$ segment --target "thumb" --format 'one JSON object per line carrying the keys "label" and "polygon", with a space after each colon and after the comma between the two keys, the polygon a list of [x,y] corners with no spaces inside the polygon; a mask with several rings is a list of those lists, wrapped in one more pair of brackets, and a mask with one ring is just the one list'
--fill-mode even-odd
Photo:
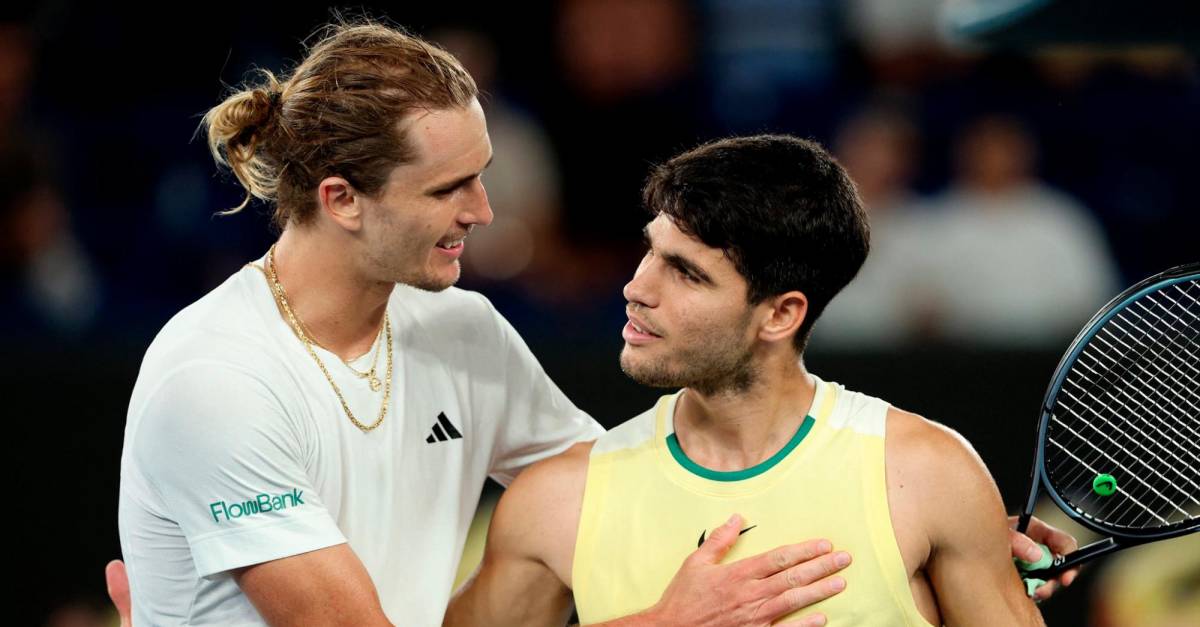
{"label": "thumb", "polygon": [[742,520],[739,514],[733,514],[728,521],[713,531],[698,549],[696,553],[703,561],[713,564],[719,563],[733,546],[738,538]]}
{"label": "thumb", "polygon": [[106,565],[105,570],[106,587],[110,598],[120,617],[120,627],[131,627],[132,623],[131,614],[131,600],[128,579],[124,563],[120,560],[113,560]]}
{"label": "thumb", "polygon": [[1027,563],[1035,563],[1042,559],[1043,552],[1041,546],[1036,543],[1027,536],[1014,530],[1010,530],[1010,539],[1013,556]]}

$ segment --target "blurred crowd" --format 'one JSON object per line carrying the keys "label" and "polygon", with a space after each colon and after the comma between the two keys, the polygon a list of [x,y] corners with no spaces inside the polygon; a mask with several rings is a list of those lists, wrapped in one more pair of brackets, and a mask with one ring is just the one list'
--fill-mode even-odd
{"label": "blurred crowd", "polygon": [[[938,0],[567,0],[472,9],[378,5],[371,10],[438,42],[461,58],[482,88],[496,160],[483,177],[497,218],[469,238],[462,286],[483,291],[531,342],[614,342],[624,317],[620,290],[641,256],[640,187],[651,165],[710,137],[782,131],[818,140],[833,150],[852,174],[871,214],[872,252],[857,281],[834,301],[814,334],[813,351],[888,351],[932,343],[1023,350],[1061,347],[1106,299],[1149,273],[1195,259],[1193,236],[1200,222],[1191,167],[1200,161],[1200,83],[1195,56],[1172,46],[1107,49],[1064,47],[1036,51],[986,49],[949,38],[939,29]],[[97,341],[143,347],[168,317],[266,250],[272,240],[266,209],[225,218],[214,214],[242,201],[233,177],[218,173],[195,130],[200,116],[255,66],[286,71],[307,34],[331,15],[324,5],[199,7],[174,17],[82,3],[50,2],[0,13],[0,321],[5,350],[74,347]],[[91,609],[69,605],[56,625],[83,625]]]}
{"label": "blurred crowd", "polygon": [[[835,302],[813,345],[821,349],[884,349],[925,341],[1033,347],[1061,341],[1117,289],[1149,272],[1190,258],[1184,229],[1196,224],[1188,183],[1200,136],[1195,58],[1171,47],[1106,50],[1063,48],[1034,52],[974,49],[939,32],[938,2],[795,0],[571,0],[532,8],[522,22],[495,21],[495,9],[472,18],[435,11],[392,10],[386,15],[439,42],[463,59],[487,94],[489,124],[498,159],[484,176],[498,219],[471,238],[464,284],[488,292],[523,332],[572,337],[611,332],[620,310],[619,288],[637,259],[642,221],[638,190],[651,164],[713,136],[770,131],[813,137],[833,148],[855,178],[871,212],[874,252],[856,285]],[[263,250],[271,236],[262,218],[213,216],[239,199],[232,179],[216,172],[201,143],[190,137],[199,115],[255,64],[283,70],[305,32],[329,16],[321,7],[282,17],[263,11],[220,31],[217,17],[196,16],[190,30],[165,22],[147,37],[121,16],[91,16],[91,7],[52,4],[3,23],[0,42],[0,219],[4,220],[1,334],[18,339],[46,337],[67,342],[97,334],[142,340],[170,314]]]}
{"label": "blurred crowd", "polygon": [[[423,11],[409,25],[461,56],[488,95],[486,106],[498,159],[484,178],[498,217],[495,224],[472,235],[465,284],[491,294],[522,331],[575,338],[613,331],[622,283],[637,258],[643,216],[638,192],[650,165],[710,137],[766,131],[789,132],[826,142],[850,170],[871,212],[874,251],[857,283],[836,301],[815,340],[818,350],[897,347],[925,341],[1036,347],[1063,340],[1117,289],[1154,270],[1189,259],[1183,229],[1196,223],[1187,179],[1200,133],[1195,58],[1171,48],[1026,52],[975,49],[948,40],[938,28],[938,2],[791,0],[568,0],[547,7],[517,26]],[[197,17],[197,35],[179,34],[168,23],[148,39],[133,37],[133,24],[88,20],[88,8],[51,4],[0,25],[0,216],[4,222],[1,333],[16,339],[76,340],[94,334],[140,339],[246,259],[259,256],[271,236],[262,219],[213,216],[239,199],[234,181],[217,174],[202,146],[190,136],[198,116],[255,64],[283,71],[303,34],[328,16],[315,8],[283,22],[265,12],[197,47],[215,21]],[[93,44],[103,52],[97,60],[83,59]],[[159,46],[174,62],[149,58]],[[96,65],[106,65],[106,76],[86,76]],[[406,10],[388,16],[407,25]]]}

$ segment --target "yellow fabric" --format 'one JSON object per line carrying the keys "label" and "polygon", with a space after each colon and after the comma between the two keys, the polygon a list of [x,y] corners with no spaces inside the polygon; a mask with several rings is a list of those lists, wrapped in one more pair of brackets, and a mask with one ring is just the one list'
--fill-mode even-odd
{"label": "yellow fabric", "polygon": [[850,551],[855,561],[843,572],[848,587],[840,594],[792,616],[818,611],[826,613],[830,625],[928,626],[915,607],[891,524],[886,491],[883,430],[886,403],[819,380],[811,414],[815,421],[811,430],[792,452],[767,471],[746,479],[727,481],[705,479],[684,468],[670,453],[665,440],[672,432],[674,407],[679,394],[662,397],[653,409],[601,437],[590,458],[572,573],[577,613],[584,624],[600,622],[640,611],[655,604],[684,559],[697,548],[702,532],[716,528],[735,512],[742,515],[748,528],[723,561],[731,562],[786,544],[814,538],[829,538],[835,548]]}

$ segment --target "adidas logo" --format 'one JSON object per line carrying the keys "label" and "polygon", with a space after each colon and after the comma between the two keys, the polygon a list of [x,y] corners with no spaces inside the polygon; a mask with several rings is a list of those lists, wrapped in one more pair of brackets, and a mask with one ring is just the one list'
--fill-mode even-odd
{"label": "adidas logo", "polygon": [[444,413],[440,413],[437,417],[437,421],[432,427],[432,434],[427,437],[425,441],[428,443],[443,442],[454,439],[462,439],[463,435],[449,420]]}

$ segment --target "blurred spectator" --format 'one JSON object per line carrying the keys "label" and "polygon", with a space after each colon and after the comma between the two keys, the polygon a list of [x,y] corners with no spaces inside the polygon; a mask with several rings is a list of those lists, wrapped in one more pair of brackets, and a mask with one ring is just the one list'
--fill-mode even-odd
{"label": "blurred spectator", "polygon": [[1036,145],[1028,129],[1012,118],[986,115],[967,127],[958,140],[955,153],[957,179],[939,201],[936,236],[931,237],[933,307],[940,334],[956,343],[993,345],[1003,347],[1032,347],[1053,345],[1069,337],[1117,290],[1117,275],[1101,229],[1086,209],[1065,193],[1051,188],[1035,177]]}
{"label": "blurred spectator", "polygon": [[848,34],[856,40],[871,56],[890,57],[925,51],[939,47],[942,38],[938,23],[939,10],[946,0],[907,0],[901,3],[890,0],[847,0],[844,10]]}
{"label": "blurred spectator", "polygon": [[15,23],[0,23],[0,311],[3,333],[13,337],[48,336],[72,336],[84,332],[94,320],[99,306],[99,286],[89,259],[71,231],[68,213],[60,193],[52,181],[48,143],[40,138],[28,116],[27,101],[34,62],[33,38],[26,27]]}
{"label": "blurred spectator", "polygon": [[828,87],[834,81],[838,65],[837,3],[832,0],[706,0],[699,5],[707,28],[712,111],[720,133],[760,132],[764,127],[790,126],[788,121],[802,122],[805,135],[823,129],[836,104]]}
{"label": "blurred spectator", "polygon": [[876,107],[854,116],[838,133],[834,146],[836,154],[855,181],[869,214],[871,230],[871,252],[857,277],[831,303],[819,322],[812,344],[815,349],[877,349],[895,347],[915,338],[921,331],[927,297],[922,291],[927,270],[924,254],[932,234],[923,201],[912,189],[911,184],[920,163],[920,141],[917,129],[905,115],[895,109]]}
{"label": "blurred spectator", "polygon": [[697,120],[699,96],[692,76],[694,52],[693,16],[680,0],[567,0],[558,7],[554,32],[564,89],[554,94],[543,111],[562,166],[566,227],[572,242],[571,255],[589,259],[587,279],[599,289],[618,289],[636,260],[641,228],[648,218],[640,208],[640,189],[651,163],[662,161],[701,140]]}
{"label": "blurred spectator", "polygon": [[454,29],[434,33],[433,38],[458,58],[472,75],[484,96],[481,103],[486,113],[489,133],[496,158],[483,176],[490,201],[496,212],[491,225],[472,232],[470,246],[464,260],[471,270],[466,280],[513,281],[532,291],[551,288],[543,281],[527,281],[527,277],[543,275],[547,251],[561,248],[563,239],[562,226],[561,180],[555,154],[545,131],[536,119],[511,103],[497,79],[498,61],[493,43],[480,32]]}

